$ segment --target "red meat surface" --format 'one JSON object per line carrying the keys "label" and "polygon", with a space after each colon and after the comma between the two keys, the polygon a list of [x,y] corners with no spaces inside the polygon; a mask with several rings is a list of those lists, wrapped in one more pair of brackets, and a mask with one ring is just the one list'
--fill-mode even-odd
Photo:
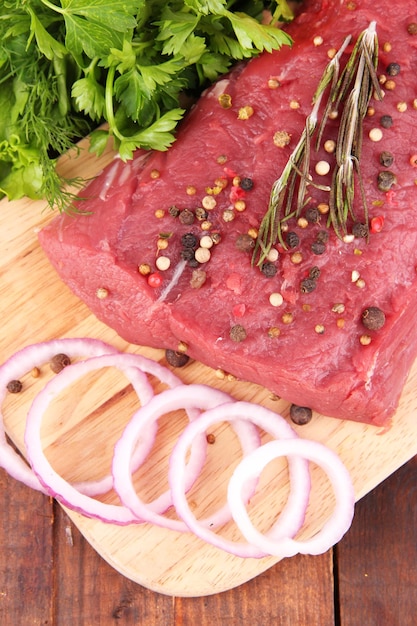
{"label": "red meat surface", "polygon": [[[40,233],[40,243],[63,281],[86,303],[93,313],[131,343],[176,350],[181,341],[191,358],[264,386],[289,401],[335,417],[388,425],[417,352],[417,225],[416,221],[417,173],[412,157],[417,151],[417,38],[409,24],[417,22],[415,3],[382,0],[312,1],[288,29],[294,44],[240,66],[205,92],[186,118],[171,149],[164,153],[140,154],[130,163],[117,159],[82,192],[90,198],[78,206],[92,215],[59,216]],[[371,99],[371,110],[364,123],[361,169],[370,220],[376,218],[381,231],[345,243],[327,224],[327,215],[304,227],[291,219],[287,226],[299,236],[299,245],[287,250],[277,244],[278,259],[271,262],[277,272],[269,277],[252,264],[252,252],[239,249],[238,236],[256,233],[268,204],[272,184],[280,175],[300,137],[312,107],[312,98],[332,50],[339,49],[349,33],[354,40],[375,19],[380,49],[378,75],[391,80],[382,99]],[[192,263],[182,260],[183,234],[210,235],[215,242],[208,262]],[[366,330],[361,320],[363,309],[372,306],[383,310],[386,324],[378,330]],[[315,266],[321,271],[315,290],[305,294],[299,285]],[[378,174],[388,168],[397,179],[389,191],[378,190]],[[328,202],[329,192],[310,187],[310,206]],[[329,235],[323,254],[315,254],[310,247],[324,229]],[[315,162],[325,159],[333,166],[334,155],[321,151],[311,155],[313,177]],[[326,126],[324,140],[336,138],[338,119]],[[389,151],[395,159],[389,168],[380,164],[380,153]],[[279,148],[273,138],[281,131],[290,143]],[[386,67],[395,62],[401,70],[394,78],[387,75]],[[376,143],[368,137],[373,128],[382,129],[382,139]],[[252,181],[252,189],[242,189],[235,177]],[[231,106],[224,109],[218,98],[223,94],[230,96]],[[283,296],[280,307],[270,304],[271,293]],[[158,270],[159,257],[169,258],[170,268]],[[393,125],[381,124],[381,116],[391,116]],[[191,224],[183,224],[188,209],[194,219]],[[137,269],[148,265],[153,279]],[[202,220],[200,213],[210,198],[211,204]],[[357,213],[363,218],[360,197],[356,201]],[[329,186],[331,174],[318,178]],[[344,63],[353,46],[348,47],[342,58]]]}

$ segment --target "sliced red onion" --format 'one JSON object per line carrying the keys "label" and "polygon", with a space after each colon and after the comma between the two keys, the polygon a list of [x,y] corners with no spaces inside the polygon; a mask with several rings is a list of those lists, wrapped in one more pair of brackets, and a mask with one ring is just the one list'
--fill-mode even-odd
{"label": "sliced red onion", "polygon": [[[117,353],[116,349],[110,345],[98,340],[90,339],[66,338],[27,346],[14,354],[0,366],[0,405],[1,407],[7,394],[7,384],[12,380],[18,380],[29,372],[35,367],[39,366],[51,360],[54,355],[61,353],[67,354],[70,358],[81,357],[91,357],[106,354]],[[0,411],[0,466],[4,468],[9,475],[25,484],[33,489],[46,493],[45,489],[31,469],[22,458],[7,441],[4,426],[3,416]],[[95,489],[99,489],[103,486],[97,480]]]}
{"label": "sliced red onion", "polygon": [[[69,365],[47,383],[35,398],[28,413],[25,434],[25,442],[28,458],[33,470],[48,493],[66,506],[87,516],[97,518],[103,521],[124,524],[141,521],[124,506],[105,504],[93,499],[89,496],[82,493],[63,478],[51,466],[43,452],[40,432],[43,414],[53,398],[70,384],[92,371],[106,367],[114,367],[124,372],[127,377],[131,380],[142,404],[146,404],[153,396],[153,389],[144,373],[149,373],[155,375],[163,382],[169,385],[182,385],[179,379],[168,369],[156,362],[136,354],[117,353],[95,357]],[[135,449],[135,464],[141,463],[148,453],[150,448],[149,432],[153,440],[154,432],[151,427],[145,434],[142,442]]]}
{"label": "sliced red onion", "polygon": [[[257,546],[240,542],[230,541],[218,535],[198,521],[188,505],[186,494],[186,470],[185,461],[188,450],[194,439],[216,422],[244,420],[257,425],[275,438],[295,439],[299,437],[283,417],[262,406],[240,401],[227,403],[208,410],[197,419],[188,424],[178,439],[171,454],[169,473],[169,481],[173,501],[178,515],[196,535],[205,541],[221,549],[240,557],[249,557],[260,558],[267,554]],[[285,507],[271,531],[273,538],[294,537],[303,524],[310,494],[310,478],[308,462],[299,456],[289,458],[289,470],[291,485],[289,496]],[[193,393],[191,384],[189,394]]]}
{"label": "sliced red onion", "polygon": [[[205,410],[232,401],[230,396],[219,390],[203,385],[193,384],[167,390],[156,396],[136,412],[126,427],[114,450],[113,466],[114,487],[121,500],[137,517],[154,524],[181,532],[188,531],[189,527],[180,520],[170,519],[159,514],[158,510],[164,510],[172,504],[171,491],[167,491],[150,503],[144,503],[138,495],[133,484],[130,462],[136,441],[142,432],[163,415],[174,410],[196,408]],[[189,461],[183,463],[183,488],[185,492],[190,489],[204,462],[207,442],[205,434],[202,429],[192,442]],[[243,454],[247,454],[260,445],[259,433],[252,423],[236,422],[234,426],[241,443]],[[200,522],[204,526],[218,526],[230,520],[230,512],[227,504],[212,516]],[[200,442],[196,449],[195,442]],[[193,421],[193,416],[188,418]]]}
{"label": "sliced red onion", "polygon": [[[267,554],[283,558],[293,556],[298,553],[317,555],[325,552],[338,542],[350,527],[354,512],[355,497],[353,487],[349,473],[337,454],[324,445],[317,442],[304,439],[285,439],[267,443],[263,445],[242,460],[235,470],[229,482],[228,489],[228,501],[235,521],[247,541]],[[284,455],[293,458],[302,457],[314,462],[326,472],[332,485],[336,498],[335,508],[332,515],[326,522],[320,531],[311,538],[304,540],[296,540],[290,537],[278,537],[259,532],[254,526],[248,514],[243,497],[243,489],[247,481],[259,476],[262,471],[269,462]]]}

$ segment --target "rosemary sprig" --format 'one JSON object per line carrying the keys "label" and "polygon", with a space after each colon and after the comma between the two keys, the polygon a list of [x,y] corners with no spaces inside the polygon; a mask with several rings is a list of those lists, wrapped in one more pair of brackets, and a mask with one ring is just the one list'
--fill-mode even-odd
{"label": "rosemary sprig", "polygon": [[[368,211],[360,168],[360,159],[362,146],[363,128],[363,122],[373,90],[375,90],[377,97],[381,97],[380,89],[376,74],[376,70],[378,58],[378,45],[374,21],[368,28],[360,35],[345,69],[341,82],[337,99],[340,103],[345,96],[345,102],[340,121],[335,153],[336,165],[333,176],[329,205],[330,222],[339,238],[347,233],[347,221],[349,216],[356,221],[353,209],[355,197],[355,178],[358,179],[364,213],[365,223],[368,224]],[[354,84],[346,98],[347,90],[354,78]]]}
{"label": "rosemary sprig", "polygon": [[[313,97],[313,108],[306,121],[302,134],[280,176],[273,184],[267,210],[261,222],[251,262],[261,265],[277,240],[286,249],[281,227],[292,217],[298,217],[308,201],[307,194],[308,186],[314,186],[329,192],[329,221],[338,236],[342,237],[346,232],[348,217],[355,219],[353,208],[355,196],[355,176],[359,181],[359,186],[366,222],[368,221],[368,214],[359,164],[361,151],[363,130],[362,124],[373,89],[380,98],[380,89],[376,74],[378,59],[378,44],[374,22],[361,33],[342,72],[340,70],[340,60],[352,37],[346,37],[340,49],[326,67]],[[331,187],[315,184],[310,173],[311,142],[313,134],[317,131],[315,149],[319,149],[324,131],[331,112],[336,111],[343,104],[335,152],[336,165],[333,175]],[[318,116],[323,97],[328,88],[329,92],[320,122]]]}

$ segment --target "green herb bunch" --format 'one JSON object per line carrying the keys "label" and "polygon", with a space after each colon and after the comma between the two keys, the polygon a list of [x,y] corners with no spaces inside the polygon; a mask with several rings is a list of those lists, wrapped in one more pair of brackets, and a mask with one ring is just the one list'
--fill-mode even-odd
{"label": "green herb bunch", "polygon": [[[209,84],[228,71],[234,63],[292,42],[276,25],[277,20],[289,20],[292,16],[285,0],[263,1],[192,0],[3,0],[0,7],[0,195],[15,199],[23,197],[45,198],[50,206],[65,210],[72,196],[64,190],[64,183],[82,182],[63,180],[56,171],[56,159],[85,135],[91,135],[91,151],[100,156],[110,139],[123,160],[129,160],[137,148],[166,150],[175,139],[175,130],[185,111],[181,103],[185,93],[195,97]],[[263,20],[265,9],[272,17],[267,23]]]}

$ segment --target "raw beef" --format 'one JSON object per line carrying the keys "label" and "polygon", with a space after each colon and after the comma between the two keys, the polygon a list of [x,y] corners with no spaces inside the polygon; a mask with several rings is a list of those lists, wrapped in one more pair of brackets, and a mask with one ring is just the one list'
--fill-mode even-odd
{"label": "raw beef", "polygon": [[[181,343],[191,358],[264,386],[289,401],[335,417],[388,426],[417,351],[417,223],[415,218],[417,202],[417,85],[417,15],[414,2],[378,0],[306,1],[305,10],[288,29],[294,44],[241,65],[204,93],[179,130],[177,141],[167,153],[140,154],[126,165],[118,158],[82,192],[91,199],[80,203],[80,210],[92,215],[59,216],[40,233],[40,243],[63,281],[87,304],[94,314],[131,343],[176,350]],[[378,73],[383,93],[380,99],[372,97],[368,114],[364,119],[361,169],[372,234],[341,239],[327,223],[327,215],[319,214],[318,221],[287,221],[294,247],[275,245],[278,255],[262,270],[252,263],[251,241],[267,208],[272,185],[280,175],[300,137],[311,109],[313,95],[329,59],[350,34],[353,40],[340,59],[343,67],[357,37],[375,19],[380,49]],[[310,155],[313,180],[330,186],[332,176],[315,174],[315,162],[326,160],[333,169],[335,154],[321,150]],[[386,321],[379,329],[365,329],[361,313],[369,307]],[[309,208],[329,203],[329,192],[309,185]],[[336,138],[340,119],[330,119],[322,141]],[[357,191],[355,211],[365,223],[361,198]],[[314,291],[304,281],[313,276]]]}

